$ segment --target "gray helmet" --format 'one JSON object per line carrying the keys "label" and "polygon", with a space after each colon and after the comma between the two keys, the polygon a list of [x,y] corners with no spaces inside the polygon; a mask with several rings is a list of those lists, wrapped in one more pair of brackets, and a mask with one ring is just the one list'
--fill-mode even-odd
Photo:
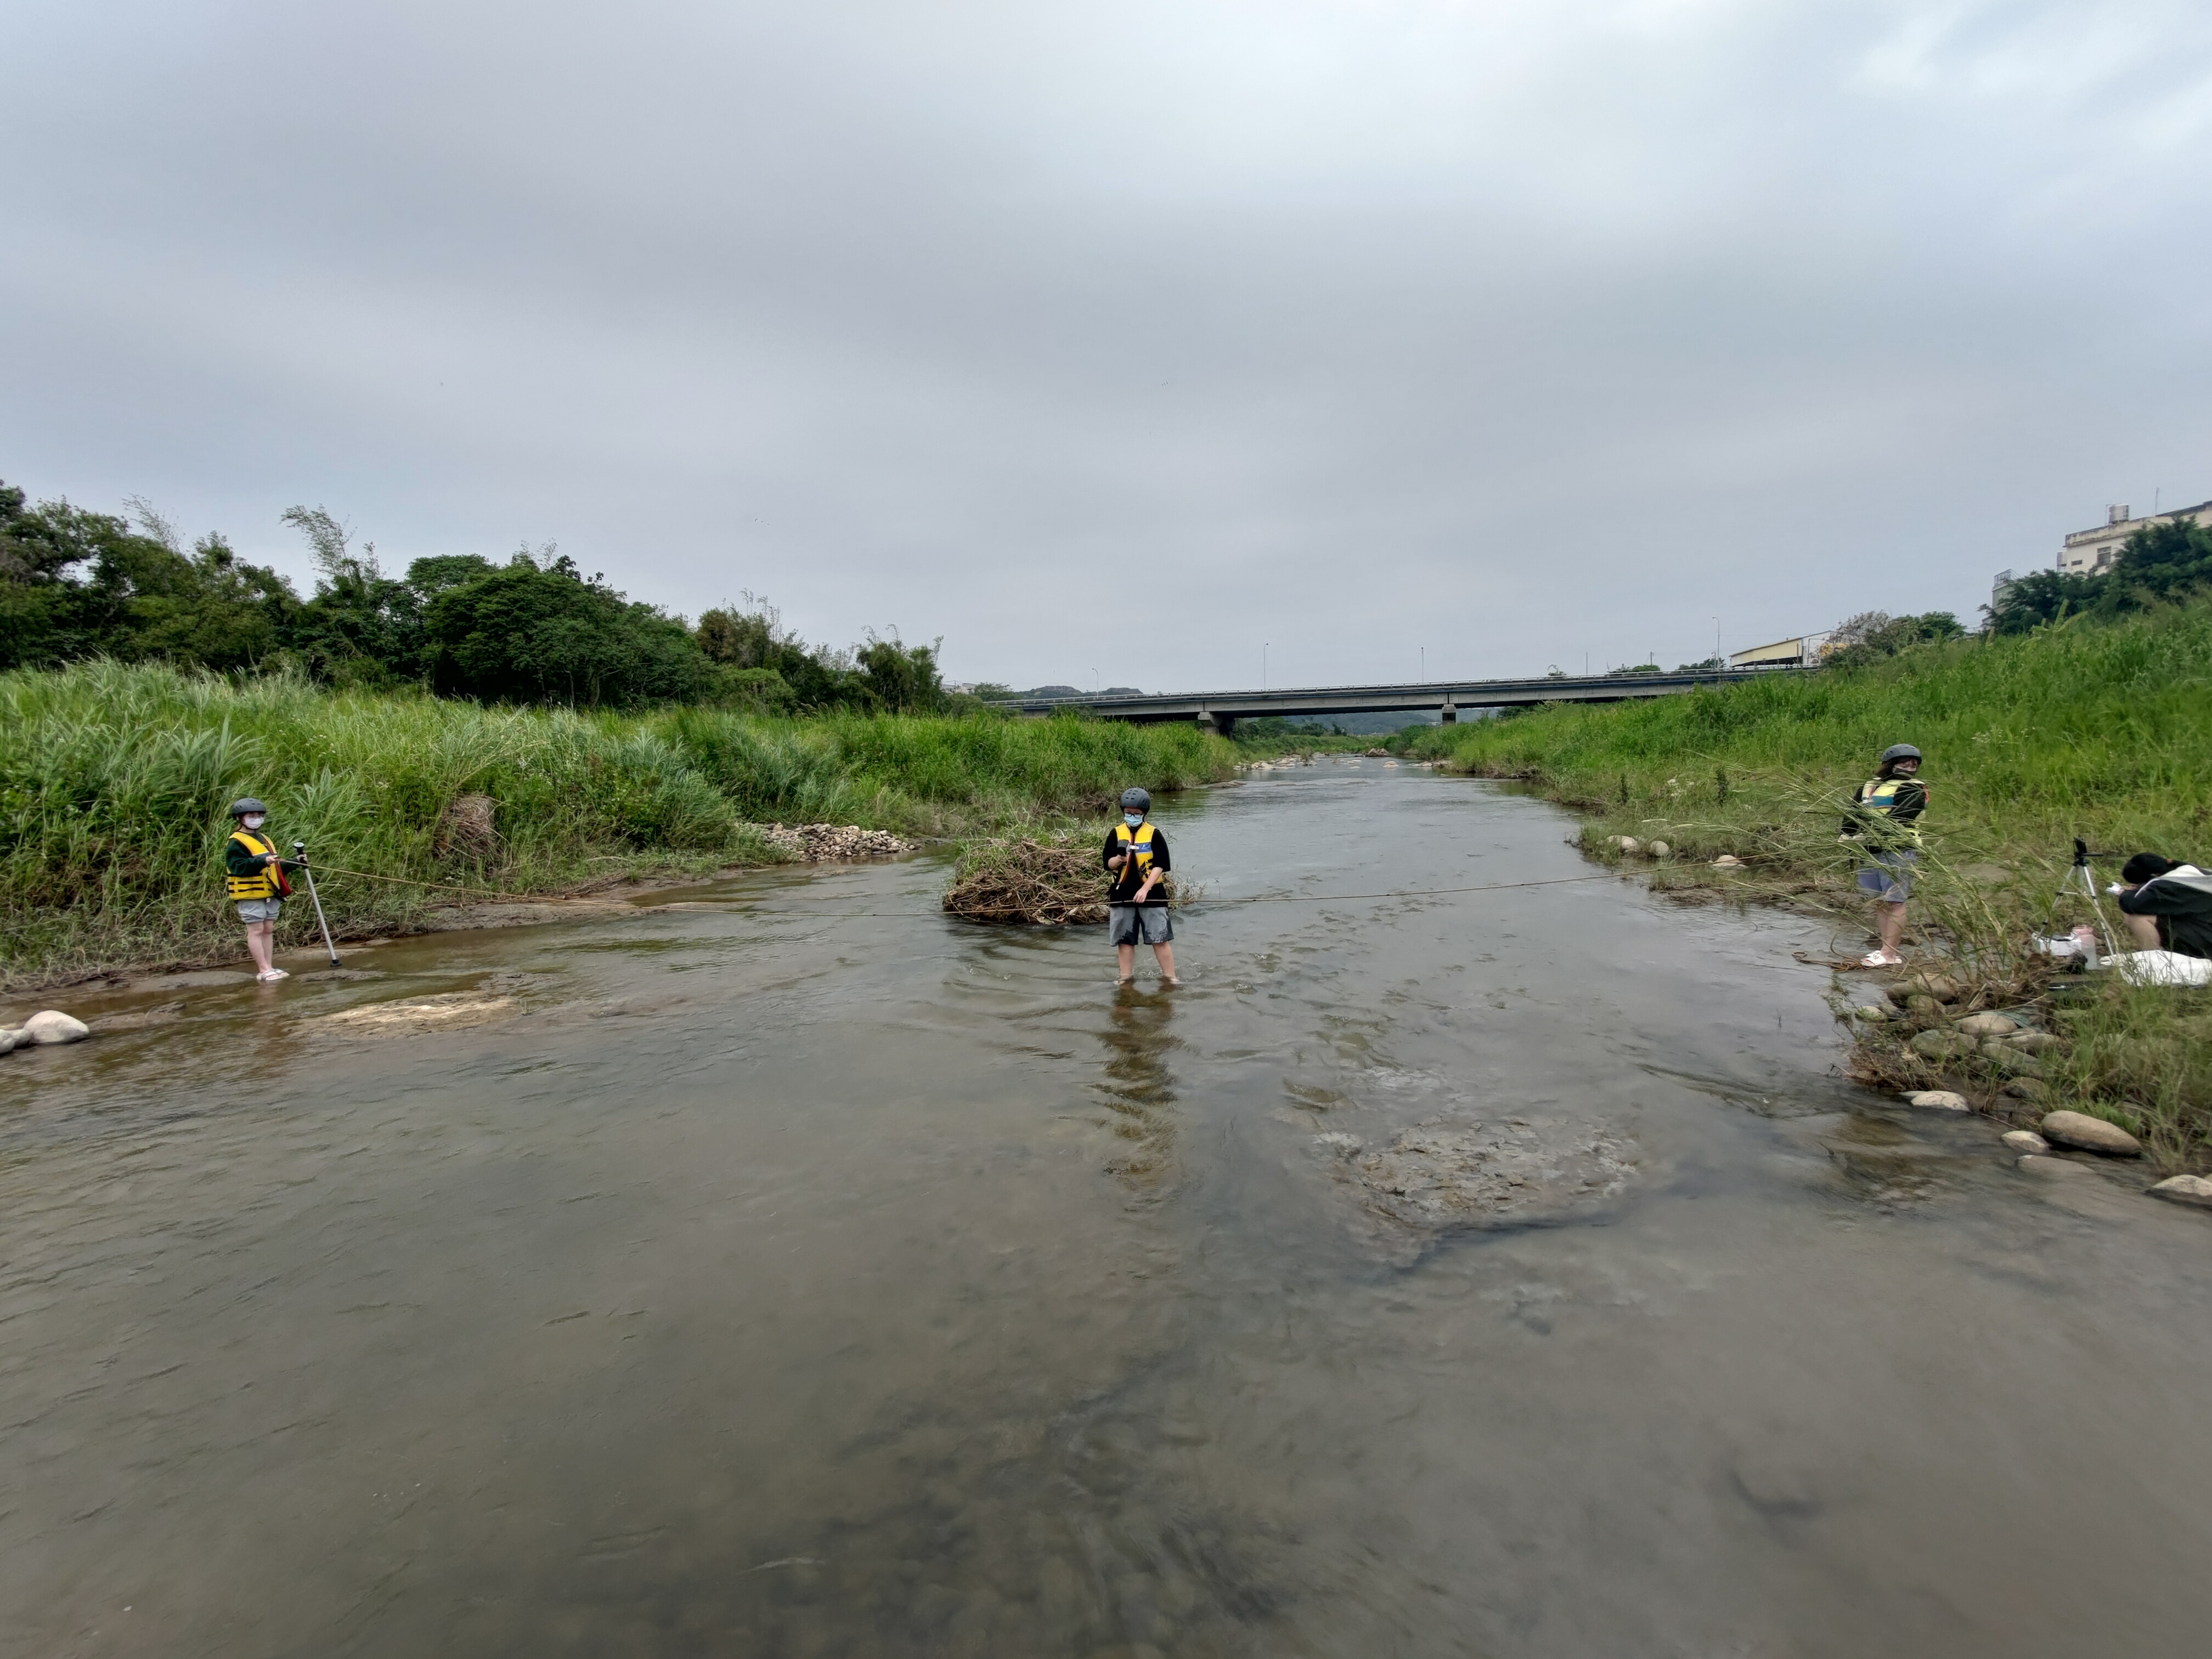
{"label": "gray helmet", "polygon": [[1906,744],[1893,744],[1884,750],[1880,757],[1880,763],[1885,766],[1895,761],[1908,758],[1918,761],[1923,758],[1919,750],[1915,746]]}
{"label": "gray helmet", "polygon": [[1151,805],[1151,799],[1147,792],[1140,787],[1132,787],[1124,791],[1120,799],[1120,803],[1123,809],[1137,811],[1140,812],[1148,811]]}
{"label": "gray helmet", "polygon": [[235,817],[251,814],[267,815],[268,808],[256,798],[246,797],[234,801],[230,809],[230,815]]}

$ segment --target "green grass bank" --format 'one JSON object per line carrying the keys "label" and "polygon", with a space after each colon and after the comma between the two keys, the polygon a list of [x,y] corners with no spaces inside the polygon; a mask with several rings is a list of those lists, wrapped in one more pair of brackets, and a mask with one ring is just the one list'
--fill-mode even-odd
{"label": "green grass bank", "polygon": [[[1910,741],[1925,751],[1927,853],[1907,944],[1953,963],[1974,1002],[2021,1008],[2068,1041],[2040,1064],[2046,1099],[2112,1117],[2145,1134],[2165,1167],[2203,1167],[2212,1125],[2212,994],[2108,985],[2079,996],[2026,948],[2038,927],[2087,920],[2087,907],[2051,907],[2078,835],[2097,849],[2151,850],[2196,862],[2212,830],[2212,605],[2199,603],[2111,623],[2078,619],[2026,635],[1920,646],[1864,667],[1791,675],[1637,703],[1552,706],[1513,717],[1399,737],[1393,748],[1477,775],[1521,780],[1583,815],[1585,850],[1616,860],[1613,836],[1668,842],[1673,856],[1652,868],[1655,884],[1692,898],[1731,895],[1790,903],[1836,919],[1839,953],[1859,955],[1869,910],[1851,890],[1859,855],[1837,841],[1842,804],[1888,744]],[[1862,1029],[1856,1065],[1870,1082],[1963,1085],[1985,1108],[2026,1120],[2045,1108],[2000,1094],[1997,1073],[1922,1060],[1908,1046],[1917,1030],[1956,1018],[1958,1005]],[[1863,975],[1851,975],[1844,1001],[1875,1001]],[[1722,853],[1746,860],[1741,872],[1712,867]],[[2100,883],[2116,878],[2116,859],[2099,866]]]}
{"label": "green grass bank", "polygon": [[[58,671],[0,674],[0,984],[19,987],[100,969],[237,954],[239,930],[221,898],[220,854],[230,800],[248,793],[268,802],[279,842],[306,839],[317,865],[517,893],[554,893],[611,877],[776,860],[758,824],[830,821],[927,836],[1000,828],[1057,813],[1103,811],[1128,782],[1168,792],[1233,775],[1237,748],[1188,726],[1135,726],[1087,720],[842,714],[785,718],[690,708],[632,714],[498,708],[417,695],[329,691],[288,677],[239,682],[155,665],[95,661]],[[398,927],[451,894],[335,876],[319,881],[334,925],[351,933]],[[456,837],[447,816],[454,800],[478,794],[492,802],[492,838]],[[291,943],[313,927],[304,905],[291,907],[281,939]]]}

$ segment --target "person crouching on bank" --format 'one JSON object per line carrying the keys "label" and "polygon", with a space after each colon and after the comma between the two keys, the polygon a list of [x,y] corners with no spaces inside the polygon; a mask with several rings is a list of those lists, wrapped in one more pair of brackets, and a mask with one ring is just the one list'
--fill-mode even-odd
{"label": "person crouching on bank", "polygon": [[1109,895],[1109,939],[1117,950],[1118,985],[1129,985],[1134,979],[1135,946],[1140,938],[1152,947],[1164,983],[1178,986],[1171,946],[1173,932],[1164,883],[1170,865],[1166,839],[1146,818],[1151,801],[1146,791],[1133,787],[1122,793],[1123,821],[1108,834],[1103,854],[1103,866],[1113,876]]}
{"label": "person crouching on bank", "polygon": [[257,969],[257,980],[265,983],[289,976],[273,963],[273,939],[284,896],[289,890],[283,872],[283,864],[273,843],[260,834],[266,821],[266,808],[259,800],[248,797],[234,802],[230,811],[238,825],[224,845],[227,896],[235,903],[246,927],[249,952]]}
{"label": "person crouching on bank", "polygon": [[2200,958],[2212,957],[2212,878],[2192,864],[2177,863],[2156,854],[2139,853],[2128,860],[2122,870],[2120,884],[2112,889],[2133,943],[2143,950],[2162,950]]}
{"label": "person crouching on bank", "polygon": [[1923,757],[1916,747],[1900,743],[1883,750],[1875,778],[1859,787],[1838,838],[1847,842],[1863,839],[1870,846],[1870,863],[1857,872],[1857,886],[1875,898],[1879,947],[1860,961],[1863,967],[1879,968],[1901,964],[1901,939],[1920,840],[1917,821],[1928,804],[1928,790],[1917,779]]}

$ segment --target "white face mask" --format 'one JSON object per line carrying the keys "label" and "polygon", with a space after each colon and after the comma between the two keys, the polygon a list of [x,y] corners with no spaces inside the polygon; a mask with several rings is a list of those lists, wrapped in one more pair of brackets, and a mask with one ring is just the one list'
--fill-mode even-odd
{"label": "white face mask", "polygon": [[258,830],[266,820],[262,815],[255,814],[245,815],[241,821],[245,828],[250,830]]}

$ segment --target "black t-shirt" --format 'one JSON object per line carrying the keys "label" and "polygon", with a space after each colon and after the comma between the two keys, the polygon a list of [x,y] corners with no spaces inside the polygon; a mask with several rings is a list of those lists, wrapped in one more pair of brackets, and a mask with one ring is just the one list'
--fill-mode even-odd
{"label": "black t-shirt", "polygon": [[[1133,858],[1118,870],[1108,869],[1112,880],[1108,902],[1124,905],[1135,902],[1134,895],[1143,878]],[[1167,840],[1154,825],[1151,842],[1152,866],[1164,873],[1170,866]],[[1116,831],[1109,830],[1102,856],[1102,863],[1131,850],[1121,842]],[[1147,906],[1164,906],[1167,902],[1164,882],[1156,884],[1143,902]]]}
{"label": "black t-shirt", "polygon": [[2134,892],[2118,895],[2118,904],[2124,913],[2155,917],[2164,947],[2179,954],[2212,959],[2212,878],[2194,872],[2194,866],[2186,866],[2142,884]]}

